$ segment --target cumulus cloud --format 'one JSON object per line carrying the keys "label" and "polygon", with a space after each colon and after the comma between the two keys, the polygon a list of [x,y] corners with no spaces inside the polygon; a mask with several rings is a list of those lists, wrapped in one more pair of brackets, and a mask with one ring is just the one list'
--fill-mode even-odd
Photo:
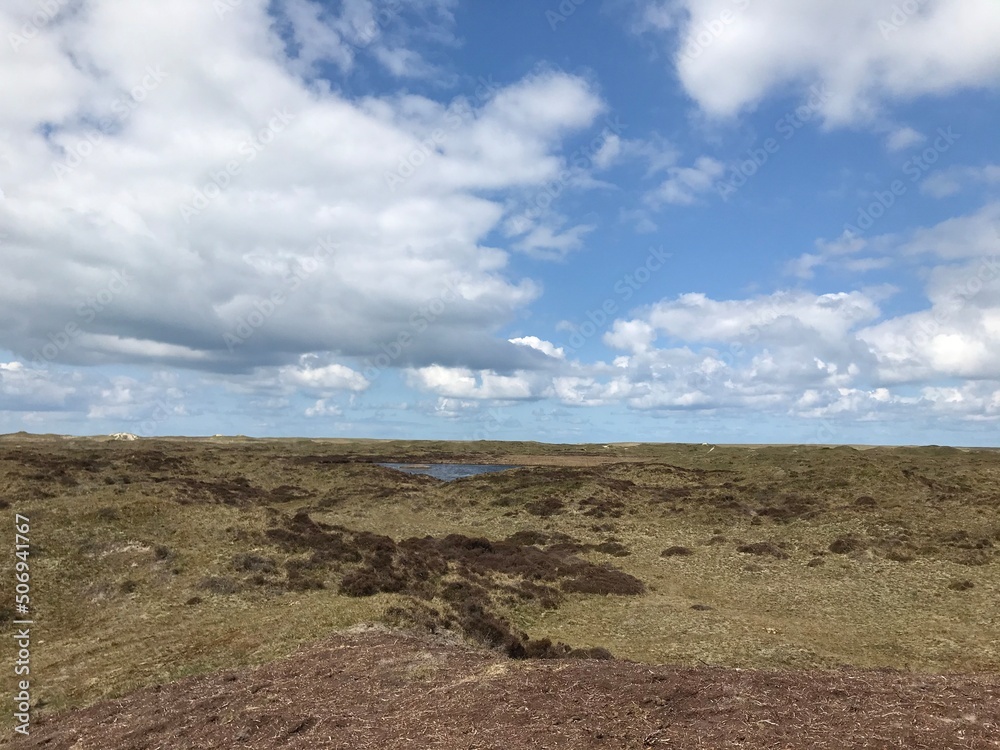
{"label": "cumulus cloud", "polygon": [[[306,0],[278,3],[278,24],[265,0],[244,0],[220,14],[212,3],[178,0],[166,15],[149,2],[121,3],[97,0],[45,27],[23,45],[0,50],[7,75],[0,82],[0,131],[19,148],[6,149],[0,224],[4,226],[5,275],[0,282],[0,346],[27,360],[70,328],[74,329],[54,361],[73,364],[149,363],[227,372],[288,365],[306,352],[335,352],[339,358],[373,358],[405,331],[413,336],[398,364],[463,363],[478,367],[532,366],[523,349],[494,338],[496,328],[539,295],[538,285],[509,271],[507,253],[484,243],[506,214],[503,191],[525,191],[552,179],[564,166],[563,137],[588,128],[605,105],[588,80],[546,69],[509,83],[483,82],[445,102],[395,93],[351,99],[310,75],[318,64],[342,66],[390,41],[395,25],[378,12],[387,4],[346,3],[337,17]],[[527,245],[561,254],[579,245],[587,229],[575,227],[528,238]],[[0,36],[18,32],[35,7],[25,2],[0,10]],[[443,18],[451,3],[414,1],[397,5],[403,14]],[[377,23],[367,45],[362,37],[371,19]]]}
{"label": "cumulus cloud", "polygon": [[714,300],[701,293],[690,293],[652,305],[644,317],[654,329],[677,339],[688,341],[731,341],[751,334],[758,340],[764,341],[774,338],[786,341],[793,335],[806,339],[820,339],[831,342],[841,340],[846,332],[858,324],[876,319],[880,313],[877,303],[866,294],[859,292],[844,292],[819,295],[803,292],[782,292],[745,300]]}
{"label": "cumulus cloud", "polygon": [[511,343],[532,348],[542,352],[551,358],[561,359],[565,359],[565,352],[562,347],[558,347],[548,341],[539,338],[535,336],[527,336],[509,339]]}
{"label": "cumulus cloud", "polygon": [[304,355],[298,364],[281,368],[279,378],[281,382],[303,389],[323,392],[344,390],[355,391],[363,391],[370,385],[369,381],[360,373],[340,364],[315,365],[316,355]]}
{"label": "cumulus cloud", "polygon": [[993,88],[1000,73],[1000,48],[994,43],[1000,33],[1000,7],[992,0],[970,0],[961,4],[945,0],[905,3],[894,0],[821,0],[805,3],[794,0],[661,0],[643,3],[643,29],[676,37],[675,67],[682,85],[703,111],[713,116],[730,117],[753,107],[764,98],[797,87],[802,93],[818,83],[830,93],[821,106],[826,123],[834,125],[876,121],[884,103],[909,101],[921,96],[945,94],[964,88]]}
{"label": "cumulus cloud", "polygon": [[409,369],[406,373],[407,381],[414,387],[452,399],[463,399],[520,400],[537,398],[543,395],[539,386],[544,381],[535,374],[522,371],[507,375],[487,370],[474,370],[467,368],[433,365],[428,367]]}

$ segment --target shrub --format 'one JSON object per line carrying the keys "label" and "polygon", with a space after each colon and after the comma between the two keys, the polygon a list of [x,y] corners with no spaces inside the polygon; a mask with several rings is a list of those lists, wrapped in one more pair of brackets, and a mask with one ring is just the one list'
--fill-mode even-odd
{"label": "shrub", "polygon": [[198,588],[202,589],[210,593],[222,595],[229,595],[237,593],[241,591],[243,587],[239,582],[231,578],[220,576],[209,576],[204,578],[197,584]]}
{"label": "shrub", "polygon": [[231,561],[231,567],[239,572],[274,574],[279,571],[275,562],[272,558],[266,557],[253,553],[241,553],[234,556]]}
{"label": "shrub", "polygon": [[683,556],[689,556],[693,554],[693,551],[687,547],[675,545],[664,549],[660,554],[661,557]]}
{"label": "shrub", "polygon": [[867,544],[864,540],[852,535],[838,538],[829,545],[829,551],[838,554],[846,554],[857,551],[867,549]]}
{"label": "shrub", "polygon": [[606,541],[593,548],[597,551],[609,555],[617,557],[631,556],[631,551],[619,542],[615,541]]}
{"label": "shrub", "polygon": [[573,593],[627,595],[637,595],[645,592],[645,586],[640,580],[622,571],[612,568],[594,567],[580,576],[563,581],[561,585],[562,591]]}
{"label": "shrub", "polygon": [[750,554],[760,556],[768,556],[777,559],[789,559],[790,555],[773,542],[767,541],[738,545],[737,551],[744,554]]}
{"label": "shrub", "polygon": [[547,517],[562,512],[565,506],[563,502],[556,498],[551,497],[528,503],[525,507],[528,513],[541,517]]}
{"label": "shrub", "polygon": [[97,510],[95,515],[98,520],[111,522],[112,521],[116,521],[120,519],[119,511],[115,508],[110,506],[106,506]]}

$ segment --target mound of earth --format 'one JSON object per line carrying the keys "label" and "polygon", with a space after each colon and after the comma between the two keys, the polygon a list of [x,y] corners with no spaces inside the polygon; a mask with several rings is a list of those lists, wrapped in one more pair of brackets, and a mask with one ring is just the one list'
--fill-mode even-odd
{"label": "mound of earth", "polygon": [[652,666],[620,661],[517,661],[436,638],[374,630],[337,635],[286,658],[259,668],[229,671],[147,688],[120,699],[36,720],[30,737],[13,742],[13,747],[53,750],[135,750],[231,748],[263,749],[470,748],[762,748],[966,748],[975,750],[1000,747],[1000,677],[914,675],[887,671],[769,672],[708,667],[691,668]]}

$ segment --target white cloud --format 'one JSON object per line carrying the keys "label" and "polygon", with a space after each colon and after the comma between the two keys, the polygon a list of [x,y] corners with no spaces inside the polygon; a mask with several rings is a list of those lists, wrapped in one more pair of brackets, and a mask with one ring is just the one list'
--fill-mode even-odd
{"label": "white cloud", "polygon": [[626,209],[622,209],[619,214],[619,218],[621,222],[631,224],[635,232],[639,234],[646,234],[654,232],[660,227],[650,218],[648,212],[642,209],[630,210]]}
{"label": "white cloud", "polygon": [[556,226],[541,224],[534,227],[521,239],[514,244],[515,249],[532,257],[543,259],[561,259],[573,251],[582,247],[585,236],[596,228],[591,225],[577,225],[561,231]]}
{"label": "white cloud", "polygon": [[337,405],[329,403],[327,399],[319,399],[311,406],[306,408],[304,414],[308,417],[337,417],[342,416],[342,409]]}
{"label": "white cloud", "polygon": [[593,157],[593,163],[599,169],[606,169],[615,163],[622,151],[622,140],[617,134],[610,134],[603,142],[598,150]]}
{"label": "white cloud", "polygon": [[703,156],[698,158],[692,167],[671,167],[667,168],[668,178],[655,190],[646,197],[654,206],[666,203],[676,205],[690,205],[696,202],[697,198],[711,190],[715,182],[725,171],[724,163],[710,157]]}
{"label": "white cloud", "polygon": [[931,173],[920,183],[920,190],[925,194],[938,198],[947,197],[956,194],[968,186],[1000,184],[1000,165],[988,164],[978,167],[953,167]]}
{"label": "white cloud", "polygon": [[910,127],[904,126],[892,130],[888,136],[886,142],[887,149],[891,152],[897,152],[908,149],[922,143],[926,140],[926,136]]}
{"label": "white cloud", "polygon": [[925,0],[909,15],[896,0],[753,0],[675,0],[668,15],[655,15],[665,3],[645,3],[649,25],[674,32],[673,23],[656,19],[681,19],[675,64],[682,86],[709,115],[728,117],[755,106],[761,99],[794,87],[803,92],[817,83],[830,92],[821,109],[828,124],[843,124],[874,121],[885,103],[947,93],[966,88],[994,88],[1000,78],[1000,6],[992,0]]}
{"label": "white cloud", "polygon": [[535,336],[528,336],[509,339],[511,343],[532,348],[542,352],[548,356],[558,359],[565,359],[565,350],[561,347],[557,347],[549,341],[543,340]]}
{"label": "white cloud", "polygon": [[310,0],[285,0],[279,6],[282,10],[289,26],[293,44],[298,48],[296,60],[303,73],[311,73],[320,62],[331,62],[337,65],[343,70],[348,70],[353,66],[354,56],[354,48],[343,38],[334,25],[328,23],[329,19],[325,19],[323,6]]}
{"label": "white cloud", "polygon": [[[8,150],[0,222],[6,233],[0,293],[1,347],[25,358],[72,322],[81,333],[59,353],[60,363],[161,363],[224,372],[288,365],[304,352],[336,352],[343,357],[375,357],[404,331],[415,335],[399,365],[463,360],[478,367],[528,366],[535,359],[494,335],[497,327],[539,296],[539,285],[509,272],[507,252],[483,244],[504,219],[510,194],[538,189],[564,168],[563,137],[590,126],[605,106],[588,80],[543,69],[510,84],[489,84],[444,103],[405,93],[351,99],[307,73],[326,60],[345,68],[359,55],[396,48],[396,26],[377,12],[392,3],[349,2],[336,16],[305,0],[279,4],[289,38],[280,39],[266,0],[244,0],[220,17],[211,2],[177,0],[165,16],[151,0],[123,3],[95,0],[83,11],[45,28],[20,49],[0,48],[0,131],[19,147]],[[524,240],[524,251],[558,257],[580,245],[588,227],[549,227]],[[447,21],[451,2],[413,1],[398,12]],[[34,7],[27,4],[0,9],[0,37],[19,30]],[[133,280],[102,303],[96,315],[80,314],[90,298],[100,298],[116,270]],[[327,255],[316,264],[317,245],[329,243]],[[433,315],[419,312],[444,300],[443,310]],[[426,328],[418,337],[411,322],[416,316]]]}
{"label": "white cloud", "polygon": [[303,355],[297,365],[292,365],[281,368],[279,372],[279,381],[285,384],[313,391],[324,392],[346,390],[359,392],[368,388],[370,383],[362,374],[346,366],[335,363],[317,366],[313,364],[317,358],[313,355]]}
{"label": "white cloud", "polygon": [[643,352],[648,349],[657,336],[654,327],[644,320],[615,320],[611,330],[604,335],[603,340],[607,345],[615,349],[635,353]]}
{"label": "white cloud", "polygon": [[69,399],[79,392],[81,378],[53,372],[43,368],[31,367],[19,361],[0,362],[0,408],[14,410],[54,409],[66,406]]}
{"label": "white cloud", "polygon": [[817,252],[804,254],[786,264],[785,271],[790,275],[803,279],[811,279],[815,277],[816,270],[823,267],[839,268],[858,274],[887,267],[892,262],[891,258],[884,255],[877,256],[855,257],[862,251],[866,250],[870,252],[883,249],[886,244],[886,238],[870,240],[846,231],[833,241],[817,240],[815,244]]}
{"label": "white cloud", "polygon": [[678,148],[672,143],[658,134],[654,134],[648,139],[623,139],[621,147],[622,157],[637,161],[644,166],[646,176],[651,176],[667,170],[676,164],[680,155]]}
{"label": "white cloud", "polygon": [[1000,241],[1000,201],[986,204],[974,213],[949,219],[934,226],[917,230],[902,247],[902,253],[912,256],[928,256],[951,260],[975,257],[992,257],[997,254]]}
{"label": "white cloud", "polygon": [[742,300],[714,300],[701,293],[688,293],[671,300],[665,300],[651,306],[643,318],[656,330],[683,341],[705,341],[728,342],[750,334],[758,341],[795,339],[804,340],[819,338],[830,342],[839,340],[855,325],[877,319],[881,311],[873,298],[861,292],[846,292],[818,295],[806,292],[779,292],[771,295]]}
{"label": "white cloud", "polygon": [[406,370],[407,381],[411,386],[434,393],[446,398],[461,399],[521,400],[534,398],[542,396],[538,386],[545,381],[527,372],[518,372],[512,375],[505,375],[487,370],[474,371],[468,368],[434,365],[426,367]]}

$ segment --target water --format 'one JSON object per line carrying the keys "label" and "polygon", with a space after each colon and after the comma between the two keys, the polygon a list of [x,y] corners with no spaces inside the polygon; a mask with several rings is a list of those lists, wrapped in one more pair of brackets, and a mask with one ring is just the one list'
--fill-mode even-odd
{"label": "water", "polygon": [[452,463],[422,464],[379,463],[378,465],[412,474],[425,474],[444,481],[450,481],[465,477],[517,468],[521,467],[517,465],[475,464]]}

